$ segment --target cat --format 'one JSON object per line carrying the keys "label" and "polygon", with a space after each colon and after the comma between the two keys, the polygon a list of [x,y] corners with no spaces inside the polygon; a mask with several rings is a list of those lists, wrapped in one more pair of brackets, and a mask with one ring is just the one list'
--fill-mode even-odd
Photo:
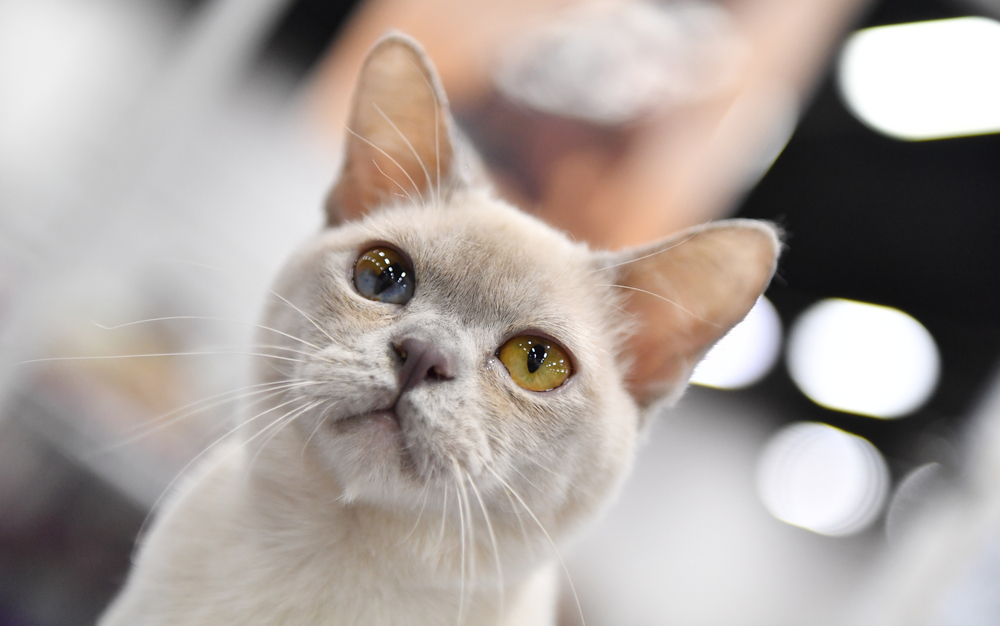
{"label": "cat", "polygon": [[628,472],[638,442],[656,408],[679,398],[696,363],[719,338],[744,317],[772,278],[781,244],[774,226],[749,220],[720,221],[625,251],[595,251],[499,199],[483,177],[474,155],[459,139],[435,71],[415,40],[391,33],[376,43],[364,62],[353,98],[342,171],[328,198],[326,227],[297,250],[280,273],[265,311],[259,339],[267,351],[253,369],[261,396],[238,431],[241,440],[214,452],[173,492],[142,542],[123,590],[98,623],[102,626],[279,624],[372,625],[490,624],[552,626],[562,568],[558,550],[606,505]]}

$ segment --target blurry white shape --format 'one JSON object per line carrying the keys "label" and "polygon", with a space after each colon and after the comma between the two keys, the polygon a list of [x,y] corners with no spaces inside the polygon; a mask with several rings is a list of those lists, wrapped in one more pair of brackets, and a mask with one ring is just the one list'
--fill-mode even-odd
{"label": "blurry white shape", "polygon": [[966,17],[863,29],[853,34],[844,45],[839,64],[840,89],[849,107],[860,120],[886,135],[905,140],[920,140],[1000,132],[1000,22],[982,17]]}
{"label": "blurry white shape", "polygon": [[771,370],[779,355],[782,335],[781,321],[774,307],[765,297],[761,296],[743,321],[730,330],[708,353],[695,369],[691,379],[693,384],[724,389],[736,389],[749,386],[757,382]]}
{"label": "blurry white shape", "polygon": [[757,483],[759,496],[767,509],[779,520],[825,535],[844,536],[861,531],[876,519],[883,507],[888,490],[889,476],[885,462],[878,450],[866,440],[828,425],[814,422],[800,422],[786,427],[773,436],[762,452],[758,465]]}
{"label": "blurry white shape", "polygon": [[802,314],[791,329],[787,350],[787,361],[790,375],[803,393],[816,403],[827,408],[878,418],[901,417],[917,409],[930,397],[936,385],[940,369],[938,352],[932,336],[919,322],[897,309],[841,299],[828,299],[818,303]]}
{"label": "blurry white shape", "polygon": [[745,45],[726,10],[711,2],[604,2],[582,2],[541,26],[530,29],[504,46],[495,78],[500,90],[510,99],[541,111],[600,124],[620,124],[697,102],[717,93],[737,78]]}
{"label": "blurry white shape", "polygon": [[157,4],[110,0],[83,2],[68,0],[8,0],[0,4],[0,166],[20,177],[29,176],[51,186],[54,175],[66,175],[58,169],[90,143],[99,144],[102,136],[128,109],[129,99],[139,90],[144,73],[152,66],[169,24]]}

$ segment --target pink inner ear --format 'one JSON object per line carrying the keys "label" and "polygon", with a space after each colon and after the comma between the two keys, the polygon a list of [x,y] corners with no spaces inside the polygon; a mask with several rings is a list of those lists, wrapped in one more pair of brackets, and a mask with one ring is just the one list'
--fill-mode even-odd
{"label": "pink inner ear", "polygon": [[429,202],[451,178],[453,169],[452,124],[447,102],[433,68],[416,42],[402,35],[390,35],[374,46],[363,65],[354,96],[349,124],[344,168],[327,202],[328,221],[331,225],[360,217],[378,206],[402,200],[418,203]]}
{"label": "pink inner ear", "polygon": [[641,405],[646,406],[681,389],[699,360],[712,345],[745,316],[767,286],[774,271],[780,246],[776,231],[769,225],[748,220],[729,220],[686,231],[668,240],[621,254],[618,284],[627,290],[625,306],[638,326],[629,344],[633,362],[627,381],[630,391]]}

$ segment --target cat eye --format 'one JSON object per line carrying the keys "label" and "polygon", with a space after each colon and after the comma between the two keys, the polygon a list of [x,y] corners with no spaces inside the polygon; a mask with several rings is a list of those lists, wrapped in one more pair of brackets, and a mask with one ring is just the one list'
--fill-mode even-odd
{"label": "cat eye", "polygon": [[520,335],[510,339],[501,346],[497,355],[508,371],[512,379],[518,386],[533,391],[549,391],[563,384],[572,372],[571,362],[565,350],[553,341],[535,335]]}
{"label": "cat eye", "polygon": [[413,296],[415,285],[415,274],[409,261],[399,252],[386,246],[376,246],[361,254],[355,263],[353,277],[355,285],[359,293],[366,298],[380,302],[396,304],[406,304]]}

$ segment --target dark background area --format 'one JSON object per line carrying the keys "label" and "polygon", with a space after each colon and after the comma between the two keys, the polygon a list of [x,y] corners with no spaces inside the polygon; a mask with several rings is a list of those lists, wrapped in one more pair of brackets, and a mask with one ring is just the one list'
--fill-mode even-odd
{"label": "dark background area", "polygon": [[[830,66],[783,152],[739,207],[736,216],[772,220],[785,227],[788,245],[767,295],[778,310],[786,327],[808,306],[821,298],[840,297],[896,307],[915,317],[932,333],[941,353],[942,369],[937,391],[922,409],[903,420],[875,420],[824,409],[805,399],[780,367],[763,384],[744,392],[795,410],[776,413],[813,417],[869,439],[881,449],[897,477],[916,464],[937,461],[952,467],[956,458],[942,458],[954,452],[954,448],[925,445],[932,436],[955,440],[997,365],[1000,354],[1000,289],[996,289],[1000,268],[1000,134],[913,142],[891,139],[865,126],[847,110],[838,90],[835,66]],[[886,0],[874,6],[860,27],[969,15],[967,4],[932,0]]]}

